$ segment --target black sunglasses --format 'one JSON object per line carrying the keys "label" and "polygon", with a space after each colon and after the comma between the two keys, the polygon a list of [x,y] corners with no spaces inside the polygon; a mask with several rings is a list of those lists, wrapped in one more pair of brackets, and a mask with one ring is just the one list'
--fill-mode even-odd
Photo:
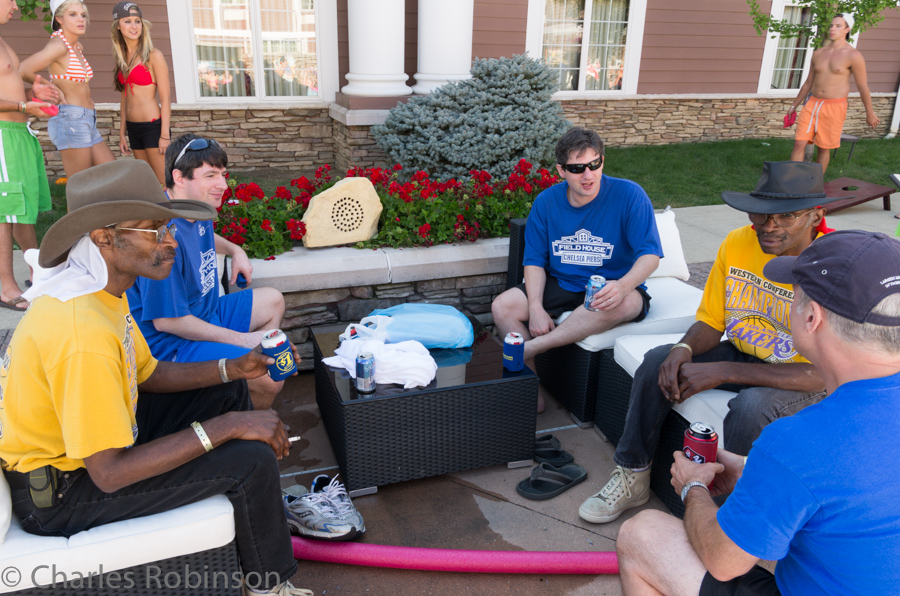
{"label": "black sunglasses", "polygon": [[560,164],[562,168],[571,173],[576,174],[582,174],[588,167],[592,172],[597,170],[603,165],[603,156],[591,162],[584,164]]}
{"label": "black sunglasses", "polygon": [[187,143],[178,155],[174,161],[172,167],[175,168],[179,161],[185,154],[188,151],[197,151],[205,149],[212,145],[218,145],[216,141],[203,138],[196,138]]}

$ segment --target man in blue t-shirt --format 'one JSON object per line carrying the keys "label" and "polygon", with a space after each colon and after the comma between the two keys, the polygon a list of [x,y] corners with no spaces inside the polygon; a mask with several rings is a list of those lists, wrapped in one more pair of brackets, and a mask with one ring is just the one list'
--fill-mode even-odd
{"label": "man in blue t-shirt", "polygon": [[[684,522],[658,511],[644,511],[622,525],[616,541],[624,593],[644,593],[719,595],[733,594],[852,595],[896,594],[900,579],[900,507],[896,498],[900,484],[900,449],[896,439],[900,432],[900,242],[883,234],[850,230],[833,232],[816,240],[797,257],[777,257],[764,266],[765,277],[777,283],[795,284],[790,326],[795,347],[818,368],[825,381],[828,396],[821,402],[767,425],[746,458],[719,449],[718,463],[696,464],[676,452],[672,482],[686,504]],[[759,559],[778,561],[773,574],[755,564]],[[710,497],[734,490],[720,510]]]}
{"label": "man in blue t-shirt", "polygon": [[[164,280],[152,280],[140,277],[127,292],[130,308],[156,358],[169,361],[192,362],[238,357],[259,345],[264,332],[280,327],[285,308],[283,295],[274,288],[255,288],[219,297],[216,254],[224,254],[232,258],[231,285],[235,284],[238,274],[242,273],[248,282],[252,281],[252,265],[243,249],[214,233],[213,222],[178,219],[172,221],[177,229],[178,248],[171,274]],[[167,193],[170,200],[196,200],[219,209],[226,186],[227,155],[217,142],[187,133],[171,143],[166,152],[166,175]],[[276,382],[266,375],[248,382],[254,409],[268,409],[283,386],[283,381]]]}
{"label": "man in blue t-shirt", "polygon": [[[501,294],[492,303],[492,314],[501,336],[518,331],[525,339],[525,363],[534,371],[534,357],[552,348],[574,343],[625,322],[642,320],[648,313],[650,298],[643,283],[657,267],[663,254],[651,202],[643,189],[636,183],[603,175],[604,143],[594,131],[574,127],[562,136],[556,146],[557,170],[564,181],[543,191],[536,199],[529,215],[525,233],[524,283]],[[607,283],[594,297],[590,310],[583,308],[586,286],[592,275],[603,275]],[[558,327],[553,320],[567,310],[573,313]],[[544,411],[544,397],[539,395],[538,411]]]}

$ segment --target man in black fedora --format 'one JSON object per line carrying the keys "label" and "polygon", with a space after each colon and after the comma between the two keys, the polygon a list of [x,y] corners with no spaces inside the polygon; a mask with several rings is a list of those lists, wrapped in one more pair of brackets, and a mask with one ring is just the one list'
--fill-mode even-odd
{"label": "man in black fedora", "polygon": [[159,280],[170,273],[177,244],[172,218],[213,219],[216,210],[198,201],[168,202],[151,168],[141,160],[121,160],[93,167],[70,177],[67,187],[68,214],[55,223],[43,237],[34,285],[28,292],[29,308],[16,330],[0,366],[0,454],[10,488],[14,511],[26,532],[46,536],[69,536],[100,525],[166,511],[218,494],[225,494],[234,506],[236,540],[246,587],[288,596],[303,593],[286,582],[296,571],[281,493],[277,460],[288,454],[290,444],[283,424],[272,410],[252,411],[246,380],[264,375],[273,359],[257,351],[223,362],[176,363],[156,361],[130,313],[124,293],[138,275]]}
{"label": "man in black fedora", "polygon": [[793,296],[791,284],[777,284],[765,278],[763,266],[776,256],[797,255],[826,230],[822,205],[835,199],[825,197],[821,165],[801,162],[765,162],[757,187],[752,193],[722,192],[722,199],[731,207],[747,213],[751,224],[731,231],[721,245],[706,284],[695,323],[677,344],[660,346],[647,353],[634,378],[624,430],[613,459],[617,465],[608,484],[582,504],[578,514],[588,522],[605,523],[617,519],[623,511],[648,502],[651,460],[658,444],[660,429],[671,407],[700,392],[722,386],[738,393],[729,403],[729,412],[724,421],[725,449],[744,456],[763,428],[772,420],[792,414],[823,398],[824,382],[816,369],[794,349],[790,329],[789,311]]}

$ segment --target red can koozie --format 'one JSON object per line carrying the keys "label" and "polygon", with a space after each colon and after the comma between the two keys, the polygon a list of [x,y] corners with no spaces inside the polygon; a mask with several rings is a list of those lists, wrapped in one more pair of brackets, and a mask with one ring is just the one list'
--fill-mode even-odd
{"label": "red can koozie", "polygon": [[701,422],[693,422],[684,434],[684,446],[683,451],[686,457],[697,463],[712,463],[716,461],[716,456],[718,445],[718,436],[714,429],[709,425]]}

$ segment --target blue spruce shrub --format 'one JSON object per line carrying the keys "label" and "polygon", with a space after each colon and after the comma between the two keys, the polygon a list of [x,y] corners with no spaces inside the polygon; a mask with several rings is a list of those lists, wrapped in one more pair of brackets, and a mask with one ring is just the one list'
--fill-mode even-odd
{"label": "blue spruce shrub", "polygon": [[561,104],[551,99],[557,80],[544,63],[521,54],[511,58],[476,59],[471,70],[472,78],[443,85],[427,96],[415,97],[391,110],[385,124],[371,128],[373,136],[391,159],[402,165],[407,176],[418,170],[426,170],[434,179],[467,178],[471,170],[486,170],[496,177],[508,175],[522,157],[532,163],[550,164],[555,162],[553,151],[557,140],[571,125],[563,116]]}

